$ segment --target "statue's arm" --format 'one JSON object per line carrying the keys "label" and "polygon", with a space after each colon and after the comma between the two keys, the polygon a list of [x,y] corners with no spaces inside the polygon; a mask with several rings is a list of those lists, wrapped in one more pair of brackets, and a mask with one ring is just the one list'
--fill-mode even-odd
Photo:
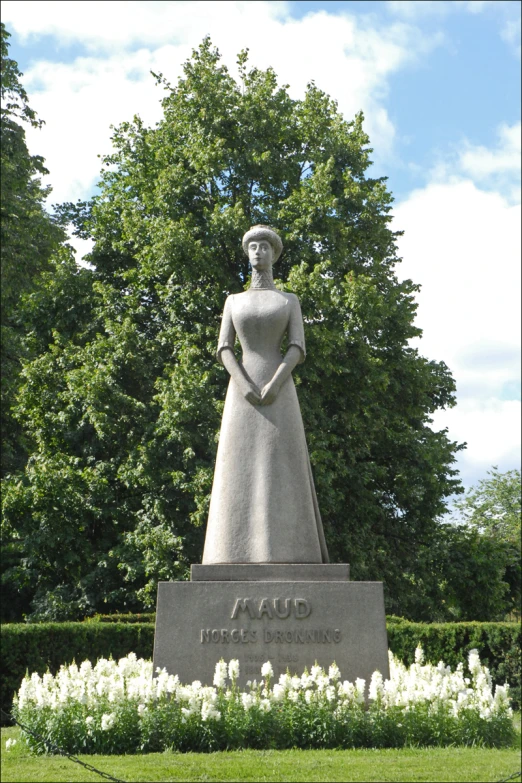
{"label": "statue's arm", "polygon": [[261,405],[267,405],[273,403],[277,397],[281,388],[292,372],[296,365],[302,361],[302,350],[295,345],[290,345],[283,359],[270,382],[261,390]]}
{"label": "statue's arm", "polygon": [[259,405],[262,401],[260,391],[252,382],[248,380],[237,360],[233,351],[229,346],[221,350],[220,355],[221,362],[228,372],[244,398],[250,403]]}
{"label": "statue's arm", "polygon": [[288,349],[283,359],[270,382],[261,390],[261,404],[270,404],[274,402],[278,395],[280,390],[285,382],[291,374],[296,365],[304,361],[306,353],[303,321],[299,301],[296,296],[292,296],[290,303],[291,309],[288,328]]}
{"label": "statue's arm", "polygon": [[235,357],[234,350],[236,335],[232,314],[232,307],[233,295],[226,299],[218,342],[217,357],[220,362],[227,370],[240,392],[247,401],[253,404],[260,404],[261,398],[259,389],[249,380]]}

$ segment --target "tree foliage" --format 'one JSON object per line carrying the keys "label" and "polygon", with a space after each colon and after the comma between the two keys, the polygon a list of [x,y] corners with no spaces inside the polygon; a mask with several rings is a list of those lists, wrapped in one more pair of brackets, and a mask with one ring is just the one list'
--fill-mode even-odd
{"label": "tree foliage", "polygon": [[28,104],[28,97],[20,81],[21,74],[15,61],[8,57],[9,34],[2,23],[1,28],[1,79],[0,146],[1,173],[0,184],[1,310],[1,363],[2,389],[1,422],[3,442],[1,468],[2,475],[22,467],[26,458],[26,451],[20,427],[12,416],[12,407],[18,386],[21,361],[28,354],[22,338],[27,328],[19,308],[24,294],[34,290],[39,274],[49,268],[51,254],[64,238],[64,233],[44,209],[44,201],[51,190],[42,186],[40,177],[48,172],[41,157],[29,155],[22,122],[38,128],[42,123]]}
{"label": "tree foliage", "polygon": [[66,264],[27,300],[38,354],[25,367],[17,414],[35,443],[26,470],[10,479],[5,498],[5,520],[27,543],[24,575],[34,589],[33,618],[64,619],[109,609],[137,609],[154,606],[157,580],[186,577],[189,563],[200,561],[220,420],[228,377],[214,356],[224,298],[248,286],[248,265],[239,242],[252,224],[267,223],[280,230],[285,248],[276,268],[280,286],[299,295],[304,317],[309,358],[295,373],[322,515],[332,560],[351,563],[353,579],[384,580],[388,605],[393,609],[411,586],[409,575],[419,556],[436,539],[447,498],[460,490],[454,463],[459,446],[429,426],[435,410],[455,404],[453,379],[445,363],[427,360],[408,344],[420,331],[414,324],[416,284],[395,277],[397,233],[390,229],[392,199],[384,179],[368,176],[371,152],[361,114],[347,123],[333,100],[311,83],[302,100],[292,99],[273,71],[249,68],[246,51],[238,57],[240,80],[234,80],[207,38],[184,65],[184,76],[173,87],[159,74],[155,79],[165,92],[162,121],[148,129],[138,116],[113,130],[113,153],[104,158],[99,194],[91,202],[63,206],[61,218],[74,221],[78,235],[94,239],[90,270],[79,272]]}
{"label": "tree foliage", "polygon": [[[461,540],[461,549],[469,548],[473,549],[473,557],[464,551],[461,557],[461,567],[455,569],[455,592],[459,597],[458,604],[463,620],[473,616],[479,619],[503,619],[507,615],[520,616],[521,584],[521,470],[512,470],[502,473],[494,466],[486,478],[478,482],[477,486],[470,489],[466,496],[455,504],[457,515],[453,533]],[[465,586],[471,584],[478,588],[471,593]]]}
{"label": "tree foliage", "polygon": [[454,501],[451,516],[442,520],[436,537],[429,547],[421,547],[413,564],[407,573],[408,588],[402,590],[397,606],[398,613],[427,621],[497,621],[520,616],[521,580],[520,566],[521,526],[520,470],[512,470],[501,474],[494,466],[486,478],[470,489],[464,499]]}
{"label": "tree foliage", "polygon": [[[15,474],[23,469],[32,446],[29,428],[25,429],[15,415],[16,399],[20,385],[22,364],[34,356],[34,342],[27,338],[33,327],[24,310],[24,298],[37,290],[44,275],[52,270],[56,263],[54,255],[58,250],[70,260],[70,251],[63,245],[65,234],[58,221],[47,213],[44,203],[51,189],[41,185],[41,176],[48,173],[41,156],[30,155],[26,144],[24,124],[39,128],[42,123],[28,104],[28,97],[20,81],[21,74],[15,61],[9,57],[9,34],[2,23],[1,28],[0,186],[1,326],[1,414],[2,448],[0,469],[2,477]],[[32,595],[21,559],[23,555],[23,526],[2,531],[2,590],[7,617],[18,617]]]}

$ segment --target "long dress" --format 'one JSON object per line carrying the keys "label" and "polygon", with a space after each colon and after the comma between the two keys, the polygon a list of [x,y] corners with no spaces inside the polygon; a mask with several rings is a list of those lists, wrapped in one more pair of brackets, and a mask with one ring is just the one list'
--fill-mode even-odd
{"label": "long dress", "polygon": [[[203,558],[203,564],[232,563],[324,563],[329,561],[312,475],[300,409],[294,383],[291,374],[282,386],[275,402],[269,405],[253,405],[244,398],[231,377],[227,391],[218,446]],[[293,294],[267,289],[251,289],[243,293],[229,296],[226,301],[219,338],[218,358],[224,348],[233,348],[237,334],[242,348],[241,364],[246,375],[260,389],[271,380],[282,359],[280,349],[284,336],[288,333],[288,345],[298,345],[305,359],[304,329],[298,297]]]}

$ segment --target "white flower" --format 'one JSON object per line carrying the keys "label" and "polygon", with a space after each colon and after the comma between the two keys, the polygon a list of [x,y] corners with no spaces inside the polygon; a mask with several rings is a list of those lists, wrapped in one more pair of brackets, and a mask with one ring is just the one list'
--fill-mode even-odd
{"label": "white flower", "polygon": [[334,662],[329,668],[329,678],[332,680],[336,681],[340,679],[341,673],[338,667]]}
{"label": "white flower", "polygon": [[265,698],[260,700],[260,702],[259,706],[262,712],[270,712],[271,710],[271,704],[269,700]]}
{"label": "white flower", "polygon": [[329,683],[329,678],[323,673],[317,677],[317,687],[318,691],[323,691],[328,687]]}
{"label": "white flower", "polygon": [[114,712],[109,714],[103,714],[101,720],[101,730],[105,731],[109,730],[113,725],[115,720],[115,716]]}
{"label": "white flower", "polygon": [[344,697],[348,699],[352,698],[356,692],[356,688],[355,688],[354,684],[346,680],[338,685],[339,694]]}
{"label": "white flower", "polygon": [[147,706],[144,704],[139,704],[137,709],[138,713],[140,716],[143,715],[144,712],[147,711]]}
{"label": "white flower", "polygon": [[310,675],[312,679],[312,680],[317,681],[320,677],[324,675],[323,669],[319,665],[315,664],[317,665],[312,666]]}
{"label": "white flower", "polygon": [[243,692],[242,694],[241,692],[241,699],[243,707],[247,712],[253,705],[254,703],[254,697],[252,694]]}
{"label": "white flower", "polygon": [[364,698],[365,691],[366,687],[366,683],[365,679],[361,678],[357,678],[356,681],[355,686],[358,694]]}
{"label": "white flower", "polygon": [[207,701],[203,701],[201,709],[201,716],[203,721],[207,721],[208,719],[212,719],[219,720],[221,717],[221,713],[215,709],[213,705]]}
{"label": "white flower", "polygon": [[480,660],[477,648],[469,651],[468,659],[468,663],[469,669],[472,675],[476,675],[480,672],[481,668]]}
{"label": "white flower", "polygon": [[6,744],[5,747],[6,751],[10,751],[12,747],[13,747],[17,744],[17,740],[12,738],[10,738],[6,740]]}
{"label": "white flower", "polygon": [[379,671],[375,671],[372,675],[369,688],[369,695],[370,699],[376,699],[383,694],[383,677]]}
{"label": "white flower", "polygon": [[[225,685],[227,677],[227,665],[222,658],[216,665],[213,683],[217,688],[221,688]],[[198,684],[201,685],[201,683]]]}
{"label": "white flower", "polygon": [[85,721],[86,725],[90,726],[94,721],[94,720],[93,716],[90,716],[90,715],[86,717]]}
{"label": "white flower", "polygon": [[424,654],[422,646],[419,644],[416,649],[415,652],[415,663],[421,666],[424,661]]}
{"label": "white flower", "polygon": [[272,677],[274,672],[271,663],[268,661],[262,665],[261,670],[261,675],[264,677]]}
{"label": "white flower", "polygon": [[239,660],[233,658],[228,665],[228,675],[232,681],[236,680],[239,676],[240,671]]}
{"label": "white flower", "polygon": [[330,685],[325,690],[325,695],[328,701],[331,702],[335,700],[336,695],[336,691],[334,686]]}

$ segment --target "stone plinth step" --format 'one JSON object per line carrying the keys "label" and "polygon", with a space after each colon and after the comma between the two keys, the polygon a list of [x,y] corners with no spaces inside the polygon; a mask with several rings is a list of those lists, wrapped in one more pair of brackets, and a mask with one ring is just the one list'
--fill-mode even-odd
{"label": "stone plinth step", "polygon": [[349,580],[350,564],[309,564],[293,563],[289,564],[281,563],[258,563],[254,564],[192,564],[191,569],[191,582],[206,582],[210,581],[227,582],[243,581],[252,582],[274,581],[281,582],[344,582]]}

